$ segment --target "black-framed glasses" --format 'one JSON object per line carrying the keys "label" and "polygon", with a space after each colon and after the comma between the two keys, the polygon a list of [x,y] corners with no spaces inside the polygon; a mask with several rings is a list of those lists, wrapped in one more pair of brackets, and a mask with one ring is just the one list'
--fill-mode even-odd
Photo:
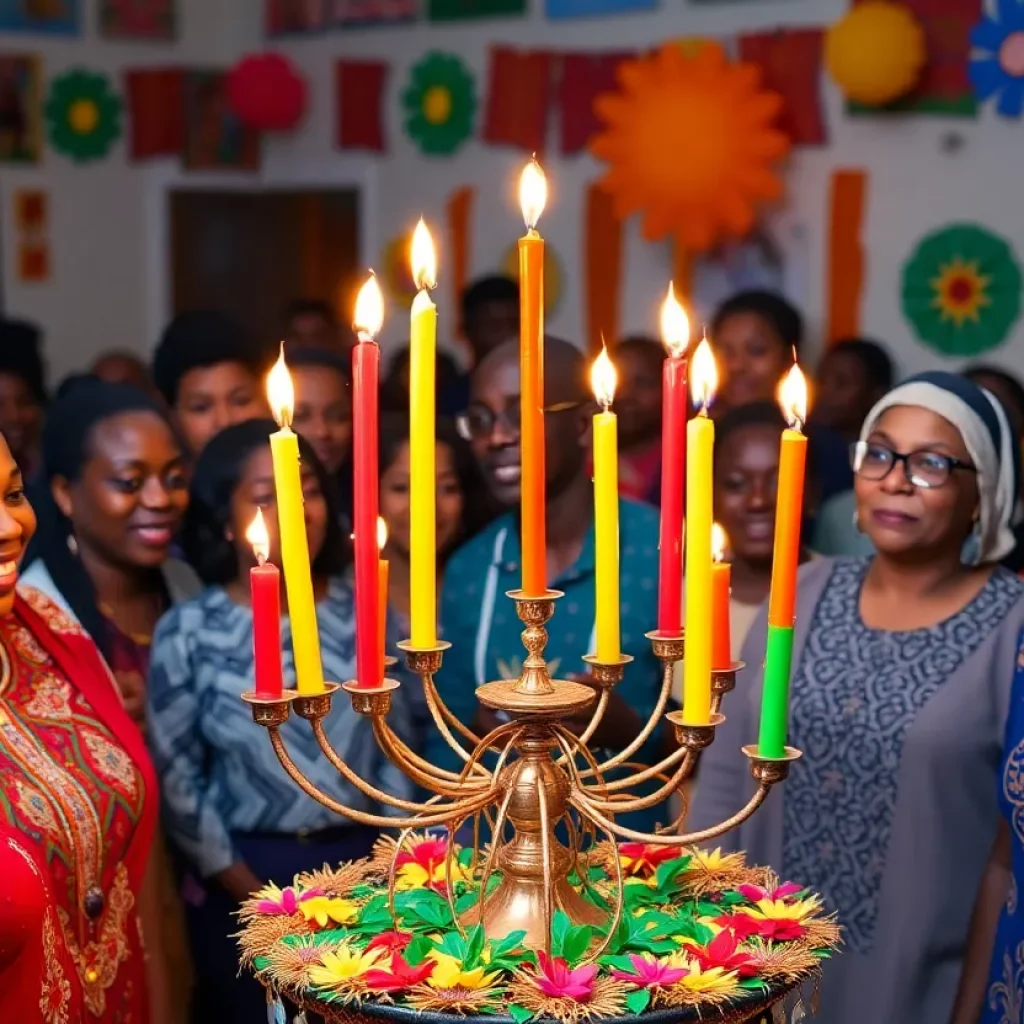
{"label": "black-framed glasses", "polygon": [[[488,406],[481,404],[475,404],[468,407],[466,411],[456,416],[455,421],[458,432],[467,441],[489,437],[500,421],[509,433],[519,434],[521,426],[521,414],[519,401],[510,403],[502,412],[496,412]],[[558,413],[579,408],[586,403],[577,400],[552,404],[542,410],[545,415]]]}
{"label": "black-framed glasses", "polygon": [[851,464],[855,473],[866,479],[878,481],[886,478],[898,463],[902,463],[907,479],[915,486],[925,489],[932,489],[940,487],[947,483],[955,469],[977,473],[977,467],[947,455],[924,449],[902,454],[880,443],[859,441],[851,445]]}

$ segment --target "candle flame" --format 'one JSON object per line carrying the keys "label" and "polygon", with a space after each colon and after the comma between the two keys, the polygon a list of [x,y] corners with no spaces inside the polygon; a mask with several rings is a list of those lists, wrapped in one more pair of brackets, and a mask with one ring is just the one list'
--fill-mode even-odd
{"label": "candle flame", "polygon": [[261,509],[257,508],[256,514],[245,535],[248,543],[252,546],[258,562],[261,566],[268,560],[270,549],[269,536]]}
{"label": "candle flame", "polygon": [[519,190],[520,204],[524,220],[528,229],[534,230],[546,204],[547,196],[546,176],[537,161],[534,157],[525,167],[521,175]]}
{"label": "candle flame", "polygon": [[724,528],[716,522],[712,526],[712,554],[714,562],[721,562],[725,559],[725,554],[728,544],[728,539]]}
{"label": "candle flame", "polygon": [[353,327],[361,341],[373,340],[380,332],[383,323],[384,309],[382,292],[374,274],[371,269],[369,277],[360,290],[357,297]]}
{"label": "candle flame", "polygon": [[412,235],[411,252],[411,261],[412,273],[417,289],[422,290],[436,288],[437,278],[437,259],[436,252],[429,229],[421,216]]}
{"label": "candle flame", "polygon": [[705,336],[698,345],[691,360],[690,366],[691,394],[695,405],[705,412],[714,396],[718,381],[718,375],[716,363],[708,340]]}
{"label": "candle flame", "polygon": [[388,534],[388,530],[386,522],[383,517],[378,516],[377,523],[377,542],[378,550],[382,551],[387,544]]}
{"label": "candle flame", "polygon": [[674,295],[674,285],[670,283],[667,296],[662,305],[661,314],[661,333],[663,342],[672,358],[681,358],[685,353],[689,343],[689,322],[684,309]]}
{"label": "candle flame", "polygon": [[284,357],[284,346],[282,342],[278,359],[269,373],[267,378],[266,387],[267,399],[273,416],[279,427],[285,428],[291,425],[295,401],[294,385]]}
{"label": "candle flame", "polygon": [[780,384],[778,391],[778,400],[784,417],[792,429],[801,430],[806,421],[808,398],[808,391],[806,377],[795,362]]}
{"label": "candle flame", "polygon": [[594,361],[591,368],[591,385],[597,402],[606,412],[612,406],[617,380],[617,373],[614,365],[607,353],[607,349],[603,346],[601,352]]}

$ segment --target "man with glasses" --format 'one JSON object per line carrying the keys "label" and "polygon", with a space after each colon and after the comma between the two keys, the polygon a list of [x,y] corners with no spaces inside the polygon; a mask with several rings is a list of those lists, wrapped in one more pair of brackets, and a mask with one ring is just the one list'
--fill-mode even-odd
{"label": "man with glasses", "polygon": [[[511,341],[487,354],[472,373],[470,405],[458,421],[460,432],[469,440],[492,497],[506,512],[453,555],[446,568],[441,605],[441,624],[445,638],[454,642],[436,682],[447,705],[465,722],[484,730],[499,724],[494,713],[477,705],[475,687],[492,680],[518,676],[525,653],[521,641],[522,625],[506,592],[520,587],[520,381],[518,341]],[[566,594],[557,604],[545,655],[557,676],[586,679],[583,655],[594,652],[595,580],[592,482],[588,470],[593,409],[582,352],[563,340],[545,339],[545,412],[548,584]],[[637,736],[655,704],[660,686],[660,668],[644,635],[656,622],[658,514],[650,507],[623,499],[620,503],[621,624],[623,652],[634,657],[621,684],[612,692],[608,710],[590,746],[621,750]],[[461,766],[433,730],[427,740],[431,762],[455,769]],[[623,821],[644,829],[668,818],[665,807],[622,817]],[[658,757],[657,739],[637,754],[636,760],[651,763]]]}

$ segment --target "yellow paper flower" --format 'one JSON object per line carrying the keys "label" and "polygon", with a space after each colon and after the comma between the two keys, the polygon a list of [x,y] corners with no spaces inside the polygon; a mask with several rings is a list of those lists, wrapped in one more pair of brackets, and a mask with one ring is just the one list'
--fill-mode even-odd
{"label": "yellow paper flower", "polygon": [[322,966],[312,966],[309,971],[310,980],[314,985],[329,988],[349,985],[360,978],[377,965],[386,954],[386,950],[379,948],[366,951],[359,950],[347,945],[342,945],[337,951],[324,953],[322,957]]}
{"label": "yellow paper flower", "polygon": [[450,871],[447,870],[444,861],[427,865],[411,861],[401,865],[396,869],[395,884],[397,890],[406,890],[426,887],[433,884],[449,882],[470,881],[469,877],[454,856],[450,863]]}
{"label": "yellow paper flower", "polygon": [[675,984],[695,992],[719,994],[730,991],[735,988],[738,978],[737,973],[717,967],[702,971],[700,964],[694,960],[689,959],[684,951],[679,950],[662,959],[662,963],[669,967],[686,969],[688,973]]}
{"label": "yellow paper flower", "polygon": [[434,950],[427,954],[437,965],[427,982],[429,986],[435,989],[458,989],[478,990],[490,987],[501,972],[486,973],[484,967],[480,966],[468,971],[464,970],[462,964],[452,956]]}
{"label": "yellow paper flower", "polygon": [[743,912],[755,918],[767,920],[787,920],[802,921],[806,918],[818,912],[821,908],[820,900],[816,896],[793,902],[779,900],[763,899],[757,902],[756,907],[746,907],[740,908]]}
{"label": "yellow paper flower", "polygon": [[322,928],[327,927],[329,921],[339,924],[348,924],[355,920],[358,914],[358,906],[353,902],[333,897],[317,896],[303,902],[298,906],[306,921],[315,920],[318,926]]}

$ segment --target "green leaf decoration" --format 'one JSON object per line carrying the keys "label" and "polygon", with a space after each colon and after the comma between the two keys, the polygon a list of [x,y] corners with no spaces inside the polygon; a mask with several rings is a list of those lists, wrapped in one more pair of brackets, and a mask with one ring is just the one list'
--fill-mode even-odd
{"label": "green leaf decoration", "polygon": [[640,1014],[646,1009],[650,1002],[651,998],[651,993],[647,988],[633,990],[626,994],[625,999],[627,1008],[634,1014]]}
{"label": "green leaf decoration", "polygon": [[429,937],[423,936],[417,936],[410,941],[403,952],[404,957],[409,964],[413,966],[417,965],[423,962],[427,955],[434,947],[434,942]]}
{"label": "green leaf decoration", "polygon": [[689,855],[661,863],[656,869],[655,878],[655,887],[662,893],[671,892],[676,888],[673,884],[678,877],[687,869],[691,860]]}
{"label": "green leaf decoration", "polygon": [[1019,263],[1009,242],[991,231],[974,224],[956,224],[934,232],[923,239],[904,266],[902,277],[902,310],[921,341],[946,356],[974,357],[1003,343],[1020,315],[1022,277]]}
{"label": "green leaf decoration", "polygon": [[105,157],[121,134],[121,120],[122,104],[106,75],[81,69],[73,69],[55,78],[51,84],[44,110],[51,145],[78,163],[84,163]]}
{"label": "green leaf decoration", "polygon": [[457,914],[461,915],[478,903],[478,891],[474,891],[468,892],[456,899],[455,904]]}
{"label": "green leaf decoration", "polygon": [[739,981],[739,987],[746,990],[757,991],[765,991],[769,988],[763,981],[757,978],[747,978]]}
{"label": "green leaf decoration", "polygon": [[559,910],[554,913],[552,920],[552,942],[551,949],[553,957],[565,957],[564,948],[565,940],[572,927],[569,917],[563,911]]}
{"label": "green leaf decoration", "polygon": [[517,1024],[524,1024],[533,1016],[533,1012],[526,1007],[516,1004],[509,1004],[508,1011]]}
{"label": "green leaf decoration", "polygon": [[467,941],[457,931],[450,931],[442,935],[441,939],[437,946],[439,951],[455,958],[461,962],[465,962],[468,952],[468,948]]}
{"label": "green leaf decoration", "polygon": [[422,152],[429,155],[451,155],[472,135],[477,100],[473,79],[463,62],[454,55],[434,51],[429,53],[412,68],[409,81],[402,95],[406,132]]}
{"label": "green leaf decoration", "polygon": [[464,958],[465,969],[470,970],[478,966],[487,940],[483,927],[479,924],[474,926],[467,934],[467,951]]}
{"label": "green leaf decoration", "polygon": [[562,955],[572,968],[588,952],[593,936],[593,929],[587,925],[569,929],[564,939],[562,949]]}

